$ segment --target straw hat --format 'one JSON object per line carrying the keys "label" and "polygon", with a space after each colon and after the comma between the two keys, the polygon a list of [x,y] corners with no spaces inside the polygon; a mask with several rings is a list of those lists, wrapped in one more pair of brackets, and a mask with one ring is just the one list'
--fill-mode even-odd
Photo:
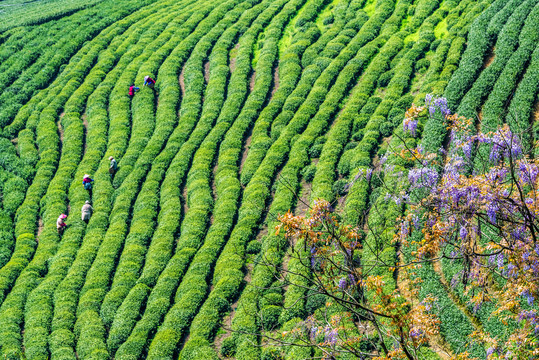
{"label": "straw hat", "polygon": [[68,215],[62,214],[61,213],[60,218],[64,219],[68,217],[66,216]]}
{"label": "straw hat", "polygon": [[145,76],[144,78],[145,82],[149,77],[150,76]]}
{"label": "straw hat", "polygon": [[83,178],[89,178],[90,176],[91,175],[85,174]]}
{"label": "straw hat", "polygon": [[86,204],[90,204],[90,201],[86,200],[85,204],[86,202]]}
{"label": "straw hat", "polygon": [[113,160],[114,158],[115,157],[111,156],[110,155],[109,160]]}

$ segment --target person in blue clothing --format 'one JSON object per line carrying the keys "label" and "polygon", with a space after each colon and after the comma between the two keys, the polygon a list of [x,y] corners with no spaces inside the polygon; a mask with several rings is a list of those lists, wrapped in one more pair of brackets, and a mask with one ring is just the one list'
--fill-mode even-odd
{"label": "person in blue clothing", "polygon": [[89,177],[91,176],[87,174],[85,175],[84,175],[82,183],[84,187],[85,190],[91,190],[92,188],[92,183],[94,180]]}
{"label": "person in blue clothing", "polygon": [[118,167],[117,162],[113,156],[110,156],[109,159],[110,163],[109,172],[111,175],[112,177],[116,172]]}
{"label": "person in blue clothing", "polygon": [[154,80],[149,76],[145,76],[144,79],[144,86],[148,86],[149,88],[153,89],[155,84],[155,80]]}
{"label": "person in blue clothing", "polygon": [[129,87],[129,91],[128,94],[131,98],[132,97],[135,95],[135,92],[139,91],[139,88],[137,87],[133,84]]}

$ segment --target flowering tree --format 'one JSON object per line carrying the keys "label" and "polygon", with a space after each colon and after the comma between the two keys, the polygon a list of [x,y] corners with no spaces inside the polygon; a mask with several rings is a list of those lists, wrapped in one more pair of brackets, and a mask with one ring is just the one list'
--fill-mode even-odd
{"label": "flowering tree", "polygon": [[334,359],[345,354],[352,355],[356,358],[399,359],[418,359],[421,346],[425,344],[429,335],[436,335],[438,322],[431,311],[432,298],[413,305],[399,294],[398,290],[387,286],[383,278],[373,273],[370,265],[362,265],[360,258],[364,233],[356,228],[343,224],[328,202],[320,200],[315,202],[308,217],[296,216],[289,212],[280,217],[281,223],[276,230],[283,233],[291,242],[291,247],[301,240],[308,248],[310,256],[305,257],[301,251],[291,250],[290,255],[301,262],[304,267],[309,269],[308,276],[301,272],[292,272],[306,280],[312,296],[323,295],[326,300],[324,308],[298,324],[292,330],[285,333],[287,341],[293,344],[310,345],[318,348],[320,357],[328,359]]}
{"label": "flowering tree", "polygon": [[[392,280],[397,272],[413,275],[414,270],[426,263],[441,260],[458,261],[462,268],[451,282],[463,284],[470,305],[477,309],[488,303],[495,305],[494,315],[504,324],[513,323],[510,334],[502,338],[475,331],[471,340],[486,346],[488,359],[530,359],[539,357],[539,324],[536,303],[539,287],[538,201],[539,161],[528,156],[519,138],[505,125],[493,132],[477,133],[473,120],[451,114],[445,99],[427,95],[424,107],[413,106],[406,112],[403,128],[405,136],[416,137],[421,116],[439,116],[447,124],[449,132],[447,144],[436,153],[428,153],[420,146],[409,147],[404,135],[399,147],[387,151],[390,158],[403,160],[408,166],[406,171],[394,171],[394,166],[382,158],[379,168],[362,170],[354,179],[370,182],[375,176],[386,195],[384,200],[400,206],[403,210],[392,242],[384,245],[414,249],[406,263],[399,256],[388,259],[383,252],[375,252],[374,260],[364,256],[365,246],[373,246],[365,238],[384,239],[388,230],[368,223],[362,228],[347,226],[326,201],[317,200],[307,217],[295,216],[290,212],[282,216],[277,230],[289,240],[291,250],[289,256],[296,259],[307,271],[275,269],[278,274],[291,273],[302,282],[291,285],[307,288],[311,296],[324,296],[325,305],[305,319],[296,322],[283,336],[287,344],[315,347],[317,356],[329,359],[341,358],[349,354],[356,358],[397,359],[419,359],[425,346],[437,336],[439,321],[436,315],[436,297],[428,296],[419,301],[414,286],[422,280],[413,277],[411,295],[416,301],[404,296]],[[407,186],[395,187],[390,177],[407,180]],[[298,243],[304,243],[303,251],[295,249]],[[466,352],[456,357],[471,358]],[[378,209],[371,207],[371,216]],[[376,216],[385,216],[380,210]]]}
{"label": "flowering tree", "polygon": [[[538,202],[538,190],[539,162],[525,154],[520,139],[505,125],[493,132],[475,134],[473,122],[462,117],[448,116],[450,128],[450,149],[439,151],[443,156],[416,156],[419,166],[409,172],[410,189],[417,191],[416,203],[410,203],[410,210],[402,222],[400,237],[405,245],[418,247],[414,254],[417,261],[440,258],[462,261],[463,269],[451,280],[463,282],[471,304],[476,309],[487,303],[495,304],[495,314],[504,323],[514,322],[519,326],[504,340],[479,333],[473,334],[488,347],[487,354],[489,359],[509,358],[522,359],[536,358],[539,354],[539,324],[534,303],[538,295],[539,285]],[[419,238],[411,236],[414,229],[423,233]]]}

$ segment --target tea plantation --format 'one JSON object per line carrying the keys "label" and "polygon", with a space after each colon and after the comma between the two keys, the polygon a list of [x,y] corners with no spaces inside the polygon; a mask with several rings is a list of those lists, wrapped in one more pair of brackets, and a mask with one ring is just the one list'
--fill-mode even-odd
{"label": "tea plantation", "polygon": [[[270,267],[259,259],[296,271],[297,281],[306,269],[287,257],[286,242],[274,232],[278,215],[290,210],[301,216],[318,197],[330,201],[346,222],[355,226],[393,226],[406,209],[388,200],[378,183],[359,180],[346,192],[358,172],[376,166],[389,149],[406,139],[433,152],[446,145],[446,125],[432,120],[418,126],[415,139],[401,128],[405,112],[412,104],[423,105],[427,93],[445,97],[452,112],[477,120],[478,129],[489,131],[506,122],[514,129],[525,129],[539,121],[539,0],[90,0],[0,1],[0,359],[225,359],[304,359],[319,356],[310,347],[285,346],[270,354],[257,334],[261,329],[261,313],[275,329],[286,329],[325,304],[310,301],[305,288],[291,285],[268,291],[275,279]],[[446,261],[420,268],[423,283],[417,299],[434,293],[439,302],[440,332],[438,344],[424,353],[425,359],[446,359],[465,351],[478,358],[486,358],[484,347],[471,343],[467,335],[478,330],[491,337],[503,337],[508,327],[492,317],[488,305],[475,312],[463,287],[448,284],[463,264]],[[399,249],[389,240],[382,254],[392,264],[410,256],[410,249]],[[94,209],[89,222],[82,221],[80,210],[87,200]],[[399,278],[388,270],[380,274],[388,279],[388,286],[398,287]],[[396,171],[408,171],[389,151],[387,163],[394,163]],[[67,214],[65,231],[56,231],[58,215]],[[91,192],[81,185],[85,173],[93,179]],[[110,156],[118,160],[117,172],[109,174]],[[143,86],[145,75],[155,79],[155,88]],[[373,206],[384,211],[385,219],[368,212]],[[128,93],[132,83],[141,89],[131,97]],[[527,139],[531,144],[538,134],[528,130]],[[374,256],[366,245],[362,258]]]}

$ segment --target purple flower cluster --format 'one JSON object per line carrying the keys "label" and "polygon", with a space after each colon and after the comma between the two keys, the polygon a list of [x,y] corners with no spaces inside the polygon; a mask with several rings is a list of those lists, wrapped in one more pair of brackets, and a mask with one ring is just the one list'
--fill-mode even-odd
{"label": "purple flower cluster", "polygon": [[504,257],[503,253],[499,253],[501,254],[498,254],[497,259],[497,265],[499,269],[503,268],[504,264]]}
{"label": "purple flower cluster", "polygon": [[447,116],[451,115],[451,112],[448,105],[447,100],[447,99],[443,97],[439,97],[434,100],[434,105],[441,111],[442,115],[447,117]]}
{"label": "purple flower cluster", "polygon": [[489,221],[493,224],[497,223],[496,222],[496,216],[497,212],[499,209],[499,207],[496,201],[492,201],[487,207],[487,214]]}
{"label": "purple flower cluster", "polygon": [[468,234],[468,232],[465,226],[461,226],[459,233],[460,236],[462,240],[466,239],[466,238]]}
{"label": "purple flower cluster", "polygon": [[511,157],[516,159],[522,155],[522,147],[520,142],[517,136],[512,133],[507,127],[497,130],[491,138],[487,138],[483,137],[481,138],[484,142],[493,144],[490,152],[489,159],[492,163],[496,163],[500,161],[503,157],[507,158]]}
{"label": "purple flower cluster", "polygon": [[417,128],[418,122],[416,119],[405,119],[405,121],[403,123],[403,128],[404,132],[409,132],[413,138],[414,137],[415,137],[417,132]]}
{"label": "purple flower cluster", "polygon": [[314,326],[312,326],[310,330],[310,338],[312,342],[314,342],[316,337],[318,334],[318,327]]}
{"label": "purple flower cluster", "polygon": [[447,99],[443,97],[433,98],[432,94],[427,94],[425,97],[425,105],[428,106],[430,116],[433,116],[436,112],[437,109],[439,109],[441,113],[444,117],[451,115],[451,112],[448,105],[447,100]]}
{"label": "purple flower cluster", "polygon": [[520,295],[527,299],[527,302],[529,306],[533,306],[534,302],[534,296],[531,294],[530,294],[529,290],[525,289]]}
{"label": "purple flower cluster", "polygon": [[408,174],[408,179],[411,185],[411,189],[418,188],[427,188],[431,189],[437,184],[438,178],[438,173],[434,169],[426,167],[421,168],[415,168],[410,170]]}
{"label": "purple flower cluster", "polygon": [[401,226],[401,237],[403,241],[404,241],[409,232],[409,225],[408,221],[402,221]]}
{"label": "purple flower cluster", "polygon": [[418,338],[422,336],[423,336],[424,332],[420,329],[415,328],[410,331],[410,337],[414,338]]}
{"label": "purple flower cluster", "polygon": [[360,169],[356,175],[355,174],[354,181],[360,180],[358,179],[362,178],[365,178],[368,182],[371,179],[373,171],[371,168],[367,168],[369,169]]}
{"label": "purple flower cluster", "polygon": [[539,173],[539,168],[534,164],[530,164],[523,161],[522,160],[519,164],[519,172],[518,174],[521,181],[525,184],[532,185],[532,186],[536,184]]}
{"label": "purple flower cluster", "polygon": [[537,310],[524,310],[519,313],[519,321],[527,320],[531,322],[533,324],[539,324],[538,313],[537,315]]}
{"label": "purple flower cluster", "polygon": [[336,342],[337,342],[338,336],[337,330],[332,328],[329,325],[325,327],[325,342],[329,344],[331,346],[335,346]]}

